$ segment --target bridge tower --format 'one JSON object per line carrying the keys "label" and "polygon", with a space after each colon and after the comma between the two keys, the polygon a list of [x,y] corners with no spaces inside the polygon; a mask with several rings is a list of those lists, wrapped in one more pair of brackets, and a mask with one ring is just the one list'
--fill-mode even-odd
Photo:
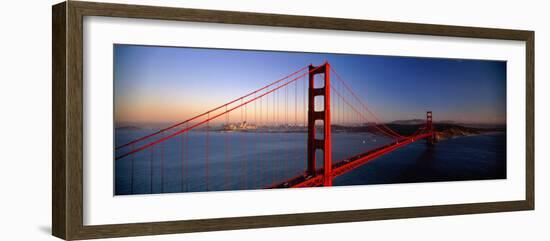
{"label": "bridge tower", "polygon": [[433,126],[432,117],[432,111],[427,111],[427,118],[426,127],[426,131],[430,132],[433,134],[428,138],[426,139],[428,144],[431,145],[435,144],[436,141],[435,130]]}
{"label": "bridge tower", "polygon": [[[323,175],[323,186],[332,186],[331,139],[330,99],[330,64],[327,62],[320,66],[309,65],[309,70],[308,108],[308,125],[307,158],[307,175],[316,176],[316,150],[323,150],[323,166],[324,170]],[[315,122],[320,119],[323,123],[323,139],[316,139],[316,129]],[[323,110],[319,111],[315,111],[315,96],[323,96]],[[320,88],[315,88],[314,84],[315,80],[315,76],[320,74],[324,76],[324,86]]]}

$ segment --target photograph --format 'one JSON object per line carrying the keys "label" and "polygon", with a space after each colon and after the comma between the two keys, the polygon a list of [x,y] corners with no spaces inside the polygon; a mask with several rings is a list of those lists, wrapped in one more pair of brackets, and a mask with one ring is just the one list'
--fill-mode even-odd
{"label": "photograph", "polygon": [[298,52],[120,44],[113,44],[114,124],[113,160],[97,160],[114,162],[114,195],[177,193],[316,187],[337,188],[343,186],[491,180],[507,178],[506,111],[507,61],[497,60],[460,59],[337,53]]}

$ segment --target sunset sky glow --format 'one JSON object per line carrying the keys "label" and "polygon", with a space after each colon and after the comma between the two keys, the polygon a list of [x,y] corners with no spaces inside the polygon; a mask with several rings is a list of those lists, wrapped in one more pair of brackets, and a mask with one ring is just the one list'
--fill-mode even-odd
{"label": "sunset sky glow", "polygon": [[[412,119],[423,119],[427,110],[434,111],[434,121],[449,120],[464,123],[502,124],[506,122],[506,62],[499,61],[424,58],[337,54],[282,52],[169,47],[126,45],[116,45],[114,49],[115,122],[139,124],[154,123],[171,123],[181,121],[255,90],[310,64],[319,65],[326,60],[348,83],[370,108],[374,112],[384,121]],[[298,87],[301,101],[301,86]]]}

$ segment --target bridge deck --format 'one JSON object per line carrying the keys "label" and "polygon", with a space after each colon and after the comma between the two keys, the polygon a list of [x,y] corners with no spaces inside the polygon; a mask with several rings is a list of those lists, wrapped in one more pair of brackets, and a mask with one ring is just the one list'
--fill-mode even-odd
{"label": "bridge deck", "polygon": [[[394,150],[412,143],[418,140],[429,137],[434,134],[430,132],[403,139],[375,149],[354,156],[343,160],[338,161],[332,164],[332,179],[358,167],[368,162]],[[308,187],[321,186],[323,182],[323,168],[316,170],[315,175],[305,173],[274,185],[269,188],[299,187]]]}

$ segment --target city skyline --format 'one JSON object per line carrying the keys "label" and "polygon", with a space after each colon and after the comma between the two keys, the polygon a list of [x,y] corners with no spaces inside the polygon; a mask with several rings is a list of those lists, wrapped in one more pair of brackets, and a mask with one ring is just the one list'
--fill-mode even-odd
{"label": "city skyline", "polygon": [[[114,49],[115,121],[116,125],[127,124],[162,124],[182,121],[263,86],[310,64],[318,65],[327,61],[344,77],[359,96],[384,122],[413,119],[422,119],[426,111],[430,110],[434,112],[434,121],[453,121],[461,123],[506,124],[506,62],[502,61],[449,59],[364,55],[283,52],[148,46],[116,44]],[[296,118],[302,120],[305,116],[303,101],[303,86],[296,86],[295,94],[300,106],[296,105]],[[265,124],[276,124],[281,117],[277,116],[268,120]],[[252,108],[248,111],[252,116]]]}

